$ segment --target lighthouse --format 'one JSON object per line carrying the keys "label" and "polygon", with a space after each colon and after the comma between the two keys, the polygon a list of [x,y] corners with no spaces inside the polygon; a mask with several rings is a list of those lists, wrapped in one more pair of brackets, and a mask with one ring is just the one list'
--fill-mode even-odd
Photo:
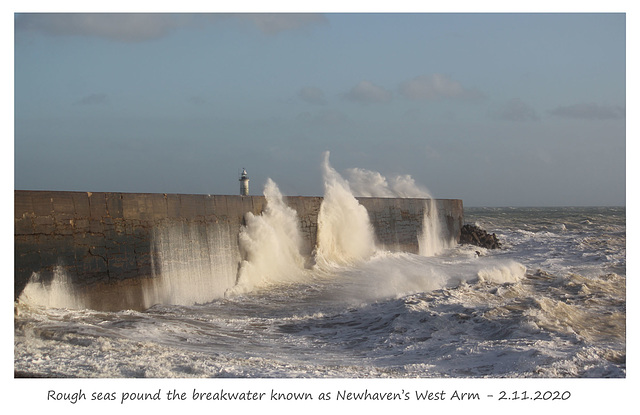
{"label": "lighthouse", "polygon": [[239,179],[240,183],[240,195],[243,196],[248,196],[249,194],[249,179],[245,168],[243,168],[242,173]]}

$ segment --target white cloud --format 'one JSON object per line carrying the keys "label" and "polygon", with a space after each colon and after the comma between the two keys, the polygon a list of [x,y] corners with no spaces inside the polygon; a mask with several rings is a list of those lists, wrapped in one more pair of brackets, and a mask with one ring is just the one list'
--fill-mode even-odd
{"label": "white cloud", "polygon": [[518,98],[515,98],[506,103],[504,107],[499,112],[495,114],[495,118],[507,121],[536,121],[539,120],[536,110]]}
{"label": "white cloud", "polygon": [[237,14],[215,13],[189,14],[151,13],[27,13],[16,15],[15,22],[16,32],[39,32],[46,35],[69,36],[94,36],[117,41],[130,42],[137,42],[161,38],[182,27],[195,27],[205,24],[215,24],[223,19],[235,18],[250,22],[258,28],[262,33],[272,35],[283,31],[300,29],[307,26],[326,23],[326,19],[322,14],[300,13],[289,13],[275,14],[271,13],[257,14],[241,13]]}
{"label": "white cloud", "polygon": [[89,95],[88,95],[75,102],[75,105],[99,105],[108,104],[109,100],[107,94],[103,93],[94,93]]}
{"label": "white cloud", "polygon": [[601,120],[606,119],[622,119],[626,118],[626,110],[624,107],[616,106],[612,106],[598,105],[594,103],[581,103],[567,106],[560,106],[548,112],[552,115],[564,118],[585,119],[597,119]]}
{"label": "white cloud", "polygon": [[194,95],[187,98],[187,101],[191,104],[195,105],[196,106],[201,106],[206,105],[207,101],[204,97],[198,95]]}
{"label": "white cloud", "polygon": [[326,110],[319,113],[313,114],[306,112],[300,113],[296,118],[300,121],[305,123],[309,123],[313,125],[320,126],[343,126],[347,125],[351,122],[348,116],[341,112],[336,110]]}
{"label": "white cloud", "polygon": [[435,160],[442,159],[442,154],[435,148],[429,145],[426,145],[425,150],[426,159],[431,160]]}
{"label": "white cloud", "polygon": [[311,13],[262,13],[252,14],[241,14],[237,15],[254,23],[263,33],[271,35],[290,30],[295,30],[312,25],[321,24],[326,24],[327,20],[323,15]]}
{"label": "white cloud", "polygon": [[38,13],[36,14],[21,14],[16,16],[15,23],[16,30],[33,31],[41,32],[48,35],[69,35],[101,37],[120,41],[135,42],[158,38],[164,36],[185,23],[185,18],[178,15],[164,14],[118,13]]}
{"label": "white cloud", "polygon": [[299,91],[298,96],[299,98],[308,103],[319,105],[323,105],[327,103],[324,93],[321,89],[314,87],[304,87]]}
{"label": "white cloud", "polygon": [[363,80],[344,95],[346,99],[357,102],[366,103],[382,103],[391,101],[393,93],[385,89],[366,80]]}
{"label": "white cloud", "polygon": [[422,75],[402,83],[399,88],[401,95],[409,99],[416,100],[433,100],[445,98],[472,98],[481,96],[477,92],[466,89],[458,82],[451,79],[445,75],[439,74],[432,74],[430,75]]}

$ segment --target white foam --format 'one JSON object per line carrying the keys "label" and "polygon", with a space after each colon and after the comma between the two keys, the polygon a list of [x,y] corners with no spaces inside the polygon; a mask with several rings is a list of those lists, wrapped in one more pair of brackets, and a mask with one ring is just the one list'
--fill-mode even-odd
{"label": "white foam", "polygon": [[446,288],[456,287],[463,283],[485,283],[494,284],[517,283],[525,277],[526,267],[516,261],[491,258],[467,257],[428,257],[407,253],[395,253],[379,251],[369,259],[355,266],[348,266],[333,269],[337,282],[333,287],[330,295],[334,300],[359,304],[404,297],[411,294],[424,293]]}
{"label": "white foam", "polygon": [[500,284],[505,283],[515,283],[523,279],[526,273],[526,267],[518,262],[512,261],[505,261],[503,262],[497,262],[494,264],[483,268],[478,271],[477,274],[480,281]]}

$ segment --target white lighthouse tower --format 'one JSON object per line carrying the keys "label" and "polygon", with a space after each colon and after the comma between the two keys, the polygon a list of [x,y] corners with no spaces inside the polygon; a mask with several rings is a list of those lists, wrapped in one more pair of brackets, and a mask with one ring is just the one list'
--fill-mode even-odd
{"label": "white lighthouse tower", "polygon": [[249,194],[249,179],[245,168],[243,168],[242,173],[239,179],[240,183],[240,195],[243,196],[248,196]]}

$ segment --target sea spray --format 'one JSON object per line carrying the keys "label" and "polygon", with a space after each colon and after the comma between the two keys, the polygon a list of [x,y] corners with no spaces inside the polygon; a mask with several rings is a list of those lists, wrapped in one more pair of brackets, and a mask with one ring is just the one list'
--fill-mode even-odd
{"label": "sea spray", "polygon": [[391,188],[385,176],[382,175],[378,172],[368,170],[360,168],[351,168],[346,170],[347,172],[349,186],[354,195],[360,197],[395,197],[395,194]]}
{"label": "sea spray", "polygon": [[360,168],[347,168],[348,182],[354,196],[359,197],[380,197],[403,198],[431,198],[429,191],[425,188],[417,184],[411,175],[397,175],[388,180],[381,173]]}
{"label": "sea spray", "polygon": [[417,184],[413,178],[409,175],[398,175],[393,177],[391,182],[391,186],[396,196],[402,198],[431,198],[429,191],[425,188]]}
{"label": "sea spray", "polygon": [[20,303],[49,308],[59,308],[82,309],[86,306],[82,297],[77,293],[69,276],[63,271],[61,267],[56,266],[53,271],[51,281],[46,281],[40,273],[33,273],[18,299]]}
{"label": "sea spray", "polygon": [[236,239],[233,235],[228,224],[220,223],[209,223],[205,224],[185,223],[165,223],[156,225],[152,232],[152,262],[153,284],[144,291],[146,306],[157,304],[190,305],[204,303],[223,297],[225,291],[235,283],[239,257]]}
{"label": "sea spray", "polygon": [[364,197],[422,198],[427,200],[425,204],[422,228],[418,242],[420,254],[424,256],[432,256],[440,254],[446,249],[455,246],[455,240],[451,237],[447,237],[441,227],[442,219],[438,213],[437,202],[426,188],[417,184],[410,175],[397,175],[388,180],[381,173],[360,168],[352,168],[347,170],[348,182],[355,196]]}
{"label": "sea spray", "polygon": [[298,280],[304,272],[304,266],[305,260],[300,251],[303,243],[296,211],[285,204],[277,185],[269,178],[263,191],[267,202],[264,211],[261,215],[255,215],[250,212],[245,215],[246,226],[242,228],[239,237],[239,245],[243,259],[239,268],[237,284],[225,293],[227,296],[251,291],[258,285],[270,283],[292,282]]}
{"label": "sea spray", "polygon": [[[336,288],[330,296],[335,300],[359,303],[405,295],[411,293],[429,291],[456,284],[463,280],[477,278],[474,266],[463,276],[450,274],[448,267],[420,256],[403,253],[394,253],[377,250],[373,230],[366,209],[360,205],[355,196],[374,197],[415,197],[426,198],[424,238],[430,244],[424,248],[426,254],[432,255],[449,246],[449,241],[444,241],[440,231],[436,203],[425,189],[417,185],[409,175],[395,177],[390,183],[379,173],[363,169],[348,169],[349,181],[345,180],[329,163],[328,151],[323,162],[323,174],[325,186],[325,195],[318,219],[318,240],[316,250],[316,262],[322,269],[324,265],[357,265],[333,269],[338,275]],[[350,188],[353,182],[355,190]]]}
{"label": "sea spray", "polygon": [[267,203],[262,215],[254,215],[250,212],[245,215],[246,224],[237,236],[233,235],[227,223],[209,223],[205,224],[189,223],[168,224],[155,226],[152,237],[154,283],[145,293],[145,300],[148,306],[155,304],[189,305],[206,303],[223,297],[251,291],[259,284],[297,280],[304,269],[304,259],[300,252],[302,242],[296,212],[285,204],[277,186],[270,178],[265,185],[264,193]]}
{"label": "sea spray", "polygon": [[446,236],[441,227],[442,219],[439,215],[437,207],[437,201],[434,199],[428,199],[425,204],[422,229],[418,239],[419,253],[424,256],[434,256],[442,253],[445,249],[452,248],[455,244],[455,240],[451,237]]}
{"label": "sea spray", "polygon": [[367,210],[357,201],[351,192],[349,184],[329,163],[329,152],[326,151],[323,164],[323,175],[325,192],[324,199],[321,205],[318,217],[318,227],[316,253],[316,264],[322,266],[330,263],[343,264],[350,264],[366,259],[372,255],[376,250],[373,226],[371,225]]}

